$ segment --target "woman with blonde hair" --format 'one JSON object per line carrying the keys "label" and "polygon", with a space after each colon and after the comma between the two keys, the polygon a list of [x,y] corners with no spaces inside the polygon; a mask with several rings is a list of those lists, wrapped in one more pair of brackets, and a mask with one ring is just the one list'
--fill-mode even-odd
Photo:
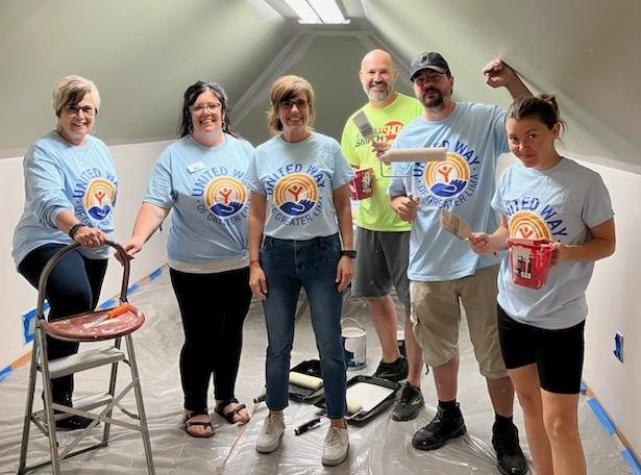
{"label": "woman with blonde hair", "polygon": [[[91,135],[101,103],[99,93],[93,81],[72,74],[56,82],[53,92],[53,107],[57,120],[56,129],[36,141],[28,150],[24,158],[25,194],[25,207],[14,233],[12,254],[19,273],[37,289],[40,275],[49,259],[60,249],[75,241],[83,246],[66,255],[54,268],[48,280],[46,297],[50,305],[49,320],[56,320],[71,315],[93,310],[97,304],[107,266],[108,248],[102,247],[113,231],[112,216],[119,184],[109,150],[102,141]],[[69,375],[52,380],[53,403],[72,407],[73,376]],[[46,337],[47,357],[52,360],[77,353],[78,344]],[[58,429],[69,430],[85,428],[91,421],[78,415],[55,422]]]}
{"label": "woman with blonde hair", "polygon": [[309,82],[299,76],[287,75],[276,80],[271,87],[271,110],[268,116],[269,127],[277,135],[256,149],[248,171],[252,204],[249,221],[250,286],[255,297],[263,300],[269,342],[266,365],[267,403],[270,410],[256,445],[257,452],[265,453],[274,452],[279,446],[285,427],[283,411],[288,406],[288,376],[294,332],[294,318],[300,289],[304,287],[310,306],[312,323],[318,348],[330,426],[322,447],[322,464],[337,465],[347,457],[349,443],[344,416],[346,412],[346,378],[340,326],[342,294],[352,278],[352,260],[356,254],[353,248],[352,222],[348,184],[353,174],[336,141],[311,129],[314,113],[314,91]]}

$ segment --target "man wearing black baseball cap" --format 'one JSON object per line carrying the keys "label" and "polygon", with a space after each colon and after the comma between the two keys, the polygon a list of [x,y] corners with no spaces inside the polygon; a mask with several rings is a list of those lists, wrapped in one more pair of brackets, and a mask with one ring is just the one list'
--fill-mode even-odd
{"label": "man wearing black baseball cap", "polygon": [[[422,52],[411,61],[410,74],[415,95],[425,108],[423,115],[405,127],[397,137],[393,148],[444,147],[447,151],[447,160],[442,162],[420,163],[394,163],[389,191],[393,209],[404,219],[412,222],[408,273],[414,331],[427,364],[432,366],[439,400],[437,414],[428,425],[418,430],[412,439],[414,447],[421,450],[432,450],[441,447],[450,439],[463,435],[467,431],[457,399],[457,380],[459,363],[458,332],[461,316],[460,303],[464,306],[471,340],[481,373],[485,378],[495,413],[492,442],[497,454],[498,468],[502,474],[521,475],[529,470],[518,441],[518,431],[512,420],[514,391],[503,362],[498,340],[496,311],[498,256],[475,254],[467,243],[442,230],[439,221],[439,212],[443,209],[453,212],[469,223],[474,231],[494,232],[498,224],[496,214],[489,205],[494,192],[495,170],[498,156],[509,151],[505,129],[505,111],[494,105],[453,101],[454,80],[449,65],[439,52]],[[531,94],[514,70],[500,60],[494,60],[482,68],[487,84],[493,87],[506,87],[513,98]]]}

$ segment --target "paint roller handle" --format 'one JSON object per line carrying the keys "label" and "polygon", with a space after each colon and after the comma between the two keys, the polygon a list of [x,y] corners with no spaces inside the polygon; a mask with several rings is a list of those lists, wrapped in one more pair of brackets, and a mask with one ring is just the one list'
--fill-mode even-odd
{"label": "paint roller handle", "polygon": [[321,417],[317,417],[297,427],[294,431],[295,435],[298,436],[306,432],[310,429],[316,427],[321,421]]}
{"label": "paint roller handle", "polygon": [[260,403],[266,400],[267,394],[267,389],[268,388],[264,387],[260,395],[259,395],[253,399],[253,402],[256,404]]}

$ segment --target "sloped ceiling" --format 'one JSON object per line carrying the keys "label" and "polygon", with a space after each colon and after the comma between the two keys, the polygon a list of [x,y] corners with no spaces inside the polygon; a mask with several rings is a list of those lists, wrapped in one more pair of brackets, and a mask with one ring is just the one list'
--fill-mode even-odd
{"label": "sloped ceiling", "polygon": [[[308,77],[318,91],[318,129],[337,137],[347,116],[365,100],[356,76],[362,54],[375,46],[391,49],[405,72],[411,56],[423,50],[438,50],[447,57],[455,77],[456,99],[510,104],[507,92],[486,87],[479,71],[490,58],[500,56],[518,70],[534,91],[556,93],[569,128],[563,140],[568,149],[585,155],[605,157],[624,169],[641,170],[641,90],[638,79],[641,75],[641,1],[560,0],[342,0],[343,10],[354,19],[350,26],[335,28],[309,28],[284,18],[283,0],[75,0],[1,0],[0,5],[0,68],[3,86],[0,90],[0,151],[20,150],[55,124],[50,107],[50,89],[55,79],[73,72],[96,80],[104,100],[96,134],[111,144],[174,138],[180,102],[185,87],[197,78],[221,81],[231,98],[240,132],[256,143],[268,137],[264,122],[269,84],[278,74],[295,73]],[[398,79],[401,90],[409,91],[406,77]]]}

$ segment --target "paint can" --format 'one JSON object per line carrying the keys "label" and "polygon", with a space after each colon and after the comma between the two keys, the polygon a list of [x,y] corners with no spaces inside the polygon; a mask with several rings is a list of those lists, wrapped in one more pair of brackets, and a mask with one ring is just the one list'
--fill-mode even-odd
{"label": "paint can", "polygon": [[553,249],[553,245],[550,241],[544,240],[508,239],[508,253],[511,272],[513,282],[518,285],[535,289],[539,289],[545,285],[550,267],[551,256]]}
{"label": "paint can", "polygon": [[346,318],[341,321],[341,333],[344,352],[345,362],[347,370],[357,370],[366,366],[366,331],[355,319]]}
{"label": "paint can", "polygon": [[353,200],[361,200],[369,198],[373,195],[373,184],[374,176],[372,168],[368,168],[364,169],[359,169],[354,171],[354,179],[349,184],[349,189]]}

